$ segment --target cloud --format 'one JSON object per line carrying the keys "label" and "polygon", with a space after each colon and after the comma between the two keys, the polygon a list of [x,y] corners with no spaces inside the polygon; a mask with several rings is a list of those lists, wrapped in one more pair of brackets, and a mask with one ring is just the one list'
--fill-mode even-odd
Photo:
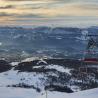
{"label": "cloud", "polygon": [[[15,21],[22,23],[26,21],[26,23],[31,24],[31,23],[33,20],[35,24],[37,22],[42,23],[42,21],[46,21],[50,23],[51,18],[52,19],[56,21],[59,20],[63,20],[62,19],[68,22],[68,21],[72,19],[73,21],[74,19],[74,17],[85,17],[85,18],[82,19],[83,20],[87,19],[86,16],[87,17],[98,17],[98,0],[0,0],[0,22],[2,21],[9,22],[13,22],[13,25]],[[78,22],[79,21],[79,19],[81,23],[82,22],[81,19],[82,18],[76,18]],[[67,18],[70,17],[72,18]],[[89,19],[90,21],[90,18],[88,18]],[[93,19],[95,22],[94,18]],[[56,18],[57,20],[55,20]],[[52,24],[52,21],[51,22]]]}
{"label": "cloud", "polygon": [[12,16],[12,14],[9,14],[2,12],[0,13],[0,17],[3,16],[1,17]]}
{"label": "cloud", "polygon": [[92,10],[90,11],[94,10],[92,11],[98,10],[98,4],[82,4],[84,5],[79,5],[76,7],[86,10]]}
{"label": "cloud", "polygon": [[0,9],[7,9],[14,8],[14,6],[10,5],[6,5],[8,6],[0,6]]}

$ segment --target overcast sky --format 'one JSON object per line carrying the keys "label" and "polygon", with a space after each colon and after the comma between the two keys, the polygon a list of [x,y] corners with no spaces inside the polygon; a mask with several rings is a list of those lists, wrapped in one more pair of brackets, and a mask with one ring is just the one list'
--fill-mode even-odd
{"label": "overcast sky", "polygon": [[64,26],[93,26],[98,25],[98,0],[0,0],[0,25],[2,26],[7,25],[26,26],[37,26],[41,25]]}

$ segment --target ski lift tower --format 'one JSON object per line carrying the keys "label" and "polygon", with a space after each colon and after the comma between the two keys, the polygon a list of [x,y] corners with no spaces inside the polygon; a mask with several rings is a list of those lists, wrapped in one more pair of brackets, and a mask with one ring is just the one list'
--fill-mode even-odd
{"label": "ski lift tower", "polygon": [[87,39],[87,43],[86,50],[84,54],[84,58],[83,61],[85,62],[94,63],[98,63],[98,35],[93,34],[95,35],[91,34],[85,34],[85,36]]}

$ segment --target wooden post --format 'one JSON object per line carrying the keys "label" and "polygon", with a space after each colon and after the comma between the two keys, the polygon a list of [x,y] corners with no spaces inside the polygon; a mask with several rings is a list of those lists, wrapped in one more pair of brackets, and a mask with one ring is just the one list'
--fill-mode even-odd
{"label": "wooden post", "polygon": [[46,92],[46,98],[48,98],[47,93],[47,89]]}

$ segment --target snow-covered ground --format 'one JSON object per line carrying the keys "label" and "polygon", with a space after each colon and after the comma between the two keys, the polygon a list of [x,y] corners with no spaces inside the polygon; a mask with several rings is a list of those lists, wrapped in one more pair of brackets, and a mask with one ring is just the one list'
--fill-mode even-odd
{"label": "snow-covered ground", "polygon": [[[13,66],[11,70],[0,73],[0,98],[98,98],[98,88],[89,90],[81,91],[80,87],[76,85],[70,85],[70,82],[76,81],[72,79],[73,81],[67,81],[68,83],[65,83],[66,82],[66,77],[68,76],[70,77],[72,75],[71,70],[73,70],[72,68],[68,68],[63,66],[53,64],[49,64],[42,59],[40,59],[37,64],[37,66],[31,66],[32,69],[35,69],[33,68],[40,70],[42,68],[43,68],[43,73],[39,71],[40,72],[33,72],[21,71],[15,70],[15,67],[20,67],[17,64],[20,62],[14,62],[10,64]],[[51,82],[51,77],[54,77],[54,80],[55,78],[57,82],[54,82],[53,84],[61,87],[66,85],[76,93],[67,93],[57,92],[57,90],[51,91],[50,93],[49,89],[53,89],[54,88],[50,88],[45,91],[46,90],[45,87],[47,87]],[[52,71],[45,73],[44,70],[46,70],[46,69],[50,70],[54,69],[57,71]],[[57,79],[58,80],[59,78],[57,77],[61,77],[62,80],[58,82]],[[27,88],[23,87],[22,85],[25,85],[29,87]],[[40,65],[41,62],[44,65]],[[16,84],[17,86],[15,89]],[[28,64],[27,66],[29,67]],[[75,92],[78,91],[80,92]],[[30,58],[29,60],[31,60]],[[62,74],[62,78],[61,76]],[[63,81],[64,79],[64,82]],[[29,88],[30,87],[32,88]],[[41,91],[38,91],[39,90]]]}
{"label": "snow-covered ground", "polygon": [[34,85],[35,87],[40,86],[41,90],[43,86],[43,85],[41,81],[40,82],[40,78],[43,78],[43,76],[45,80],[45,77],[41,74],[37,74],[33,72],[34,73],[28,73],[24,72],[22,73],[18,73],[18,71],[14,71],[12,68],[12,70],[4,72],[0,74],[0,86],[3,87],[7,86],[8,85],[13,85],[21,83],[24,83],[28,85]]}
{"label": "snow-covered ground", "polygon": [[46,68],[51,69],[56,69],[56,70],[61,72],[65,72],[69,74],[71,74],[70,71],[71,69],[66,68],[66,70],[63,66],[55,65],[51,64],[51,65],[46,66]]}
{"label": "snow-covered ground", "polygon": [[[37,93],[35,90],[31,89],[16,88],[12,88],[0,87],[0,98],[46,98],[46,93],[45,92],[41,93]],[[97,88],[95,89],[94,89],[83,91],[70,94],[57,92],[49,92],[48,90],[47,94],[47,98],[98,98],[98,88]]]}
{"label": "snow-covered ground", "polygon": [[[47,96],[49,97],[47,98],[98,98],[98,88],[95,89],[87,90],[74,93],[69,94],[67,93],[53,92],[51,93],[50,91]],[[44,98],[46,97],[41,97]]]}

